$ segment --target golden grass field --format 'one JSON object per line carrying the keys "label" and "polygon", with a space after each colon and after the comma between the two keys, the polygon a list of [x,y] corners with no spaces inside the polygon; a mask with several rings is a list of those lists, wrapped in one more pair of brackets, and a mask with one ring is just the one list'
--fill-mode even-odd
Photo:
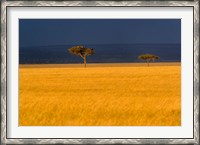
{"label": "golden grass field", "polygon": [[88,64],[86,69],[83,64],[65,65],[20,65],[19,72],[19,124],[21,126],[181,126],[181,68],[180,63],[152,63],[149,68],[145,64],[141,63],[139,64]]}

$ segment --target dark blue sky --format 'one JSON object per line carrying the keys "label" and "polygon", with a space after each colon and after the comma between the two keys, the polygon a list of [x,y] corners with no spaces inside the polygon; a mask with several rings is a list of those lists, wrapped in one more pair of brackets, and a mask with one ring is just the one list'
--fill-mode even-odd
{"label": "dark blue sky", "polygon": [[173,43],[181,43],[181,19],[19,19],[19,37],[20,47],[29,46],[54,45],[76,45],[87,44],[129,44],[140,43],[144,44],[155,43],[164,43],[168,44]]}

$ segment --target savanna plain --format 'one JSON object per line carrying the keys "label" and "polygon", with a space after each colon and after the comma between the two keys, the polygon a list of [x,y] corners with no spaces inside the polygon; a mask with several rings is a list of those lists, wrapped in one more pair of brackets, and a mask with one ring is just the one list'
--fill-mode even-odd
{"label": "savanna plain", "polygon": [[70,64],[28,65],[19,65],[19,125],[22,126],[181,126],[181,67],[180,63],[152,63],[149,67],[143,63],[124,63],[119,64],[88,64],[86,69],[82,64]]}

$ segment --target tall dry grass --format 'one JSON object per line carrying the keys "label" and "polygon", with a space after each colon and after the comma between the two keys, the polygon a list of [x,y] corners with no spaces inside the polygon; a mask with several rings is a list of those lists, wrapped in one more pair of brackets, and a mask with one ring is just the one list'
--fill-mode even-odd
{"label": "tall dry grass", "polygon": [[116,66],[105,67],[101,66],[84,68],[82,67],[55,67],[21,67],[19,71],[20,84],[19,103],[19,125],[24,126],[54,126],[61,125],[72,126],[74,125],[79,126],[121,126],[176,126],[181,125],[181,93],[180,66],[154,66],[150,67],[142,66],[122,66],[124,67]]}

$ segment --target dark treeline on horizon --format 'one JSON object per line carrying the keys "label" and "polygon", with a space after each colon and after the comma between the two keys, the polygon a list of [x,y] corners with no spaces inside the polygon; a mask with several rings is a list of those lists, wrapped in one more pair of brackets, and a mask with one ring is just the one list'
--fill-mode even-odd
{"label": "dark treeline on horizon", "polygon": [[[84,46],[92,48],[95,50],[95,54],[91,56],[88,57],[87,62],[90,63],[110,63],[137,62],[142,62],[142,61],[138,59],[138,55],[144,54],[147,53],[151,53],[160,56],[159,62],[180,62],[181,60],[181,45],[179,44],[126,44],[128,45],[122,44],[109,44],[104,45],[86,45]],[[30,48],[24,47],[20,48],[19,55],[19,63],[22,64],[46,64],[51,63],[55,64],[74,63],[82,63],[82,59],[78,57],[76,57],[70,54],[70,53],[66,50],[75,45],[52,45],[54,46],[50,46],[28,47]]]}

